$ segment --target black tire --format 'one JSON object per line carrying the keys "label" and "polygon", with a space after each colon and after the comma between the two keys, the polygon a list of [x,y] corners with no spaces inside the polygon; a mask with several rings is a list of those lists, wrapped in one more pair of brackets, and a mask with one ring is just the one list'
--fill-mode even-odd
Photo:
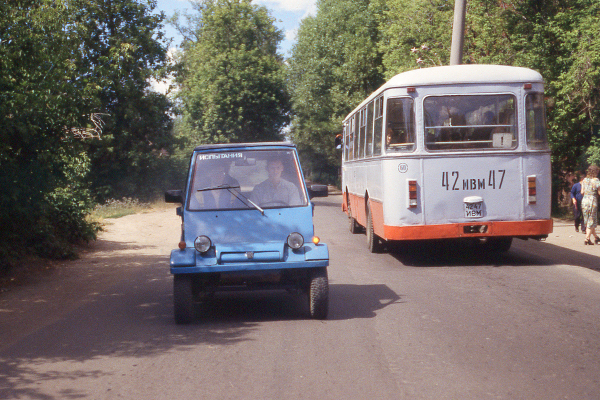
{"label": "black tire", "polygon": [[356,234],[360,232],[361,228],[359,224],[357,222],[353,217],[349,217],[349,229],[352,234]]}
{"label": "black tire", "polygon": [[367,225],[366,230],[367,244],[368,248],[371,253],[377,253],[381,251],[383,246],[381,240],[374,232],[370,203],[367,207]]}
{"label": "black tire", "polygon": [[329,302],[329,298],[328,294],[329,292],[328,277],[326,268],[318,268],[311,271],[308,288],[308,298],[309,312],[312,319],[326,319],[328,314]]}
{"label": "black tire", "polygon": [[356,234],[360,232],[361,228],[361,227],[356,220],[352,217],[350,201],[348,194],[346,194],[347,203],[349,220],[349,229],[352,234]]}
{"label": "black tire", "polygon": [[498,237],[496,238],[489,238],[485,246],[487,250],[494,252],[501,253],[509,251],[512,244],[512,237]]}
{"label": "black tire", "polygon": [[190,276],[177,274],[178,275],[174,275],[174,312],[175,322],[178,324],[188,324],[194,320],[194,305],[193,282]]}

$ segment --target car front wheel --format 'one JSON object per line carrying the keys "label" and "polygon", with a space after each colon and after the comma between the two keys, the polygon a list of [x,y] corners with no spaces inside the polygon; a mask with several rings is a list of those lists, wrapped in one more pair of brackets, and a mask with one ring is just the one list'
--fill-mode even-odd
{"label": "car front wheel", "polygon": [[327,319],[329,302],[328,293],[329,289],[328,282],[328,277],[326,268],[319,268],[311,271],[310,275],[308,291],[309,309],[311,318],[318,319]]}
{"label": "car front wheel", "polygon": [[189,324],[194,319],[194,306],[193,285],[193,281],[190,276],[182,275],[174,275],[174,316],[177,324]]}

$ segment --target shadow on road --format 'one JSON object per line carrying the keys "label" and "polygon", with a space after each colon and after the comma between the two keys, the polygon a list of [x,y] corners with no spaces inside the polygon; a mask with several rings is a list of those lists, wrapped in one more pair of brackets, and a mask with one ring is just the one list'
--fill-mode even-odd
{"label": "shadow on road", "polygon": [[387,286],[383,284],[355,285],[349,284],[335,284],[330,286],[330,309],[329,320],[345,320],[361,318],[374,318],[377,311],[394,304],[402,303],[401,296],[396,293]]}
{"label": "shadow on road", "polygon": [[391,246],[388,250],[390,254],[404,265],[412,267],[453,267],[476,266],[484,265],[497,267],[514,266],[512,267],[527,266],[571,265],[600,271],[600,261],[599,257],[547,243],[531,240],[525,241],[514,238],[512,247],[508,252],[500,253],[491,252],[466,242],[447,240],[439,240],[412,242]]}

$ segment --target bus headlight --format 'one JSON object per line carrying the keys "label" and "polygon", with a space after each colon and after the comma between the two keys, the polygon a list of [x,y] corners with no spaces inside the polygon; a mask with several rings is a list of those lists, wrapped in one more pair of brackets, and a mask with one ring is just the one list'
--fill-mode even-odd
{"label": "bus headlight", "polygon": [[204,253],[209,250],[212,244],[210,239],[206,236],[202,235],[196,238],[194,242],[194,246],[197,251],[201,253]]}
{"label": "bus headlight", "polygon": [[289,235],[287,239],[287,243],[289,247],[295,250],[300,248],[302,247],[304,243],[304,239],[302,235],[296,232],[294,232]]}

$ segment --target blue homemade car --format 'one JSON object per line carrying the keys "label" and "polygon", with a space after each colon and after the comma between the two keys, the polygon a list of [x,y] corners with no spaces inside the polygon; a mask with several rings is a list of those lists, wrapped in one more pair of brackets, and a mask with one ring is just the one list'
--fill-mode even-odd
{"label": "blue homemade car", "polygon": [[329,263],[328,248],[314,235],[313,208],[310,198],[314,196],[327,196],[327,186],[313,185],[306,187],[295,146],[288,143],[254,143],[250,144],[227,144],[198,146],[192,153],[186,191],[174,190],[165,192],[165,201],[182,204],[176,211],[183,219],[180,247],[170,253],[170,270],[174,277],[174,314],[177,323],[190,323],[194,318],[195,303],[215,292],[235,290],[298,289],[307,294],[309,311],[312,318],[325,319],[328,312],[328,282],[327,267]]}

